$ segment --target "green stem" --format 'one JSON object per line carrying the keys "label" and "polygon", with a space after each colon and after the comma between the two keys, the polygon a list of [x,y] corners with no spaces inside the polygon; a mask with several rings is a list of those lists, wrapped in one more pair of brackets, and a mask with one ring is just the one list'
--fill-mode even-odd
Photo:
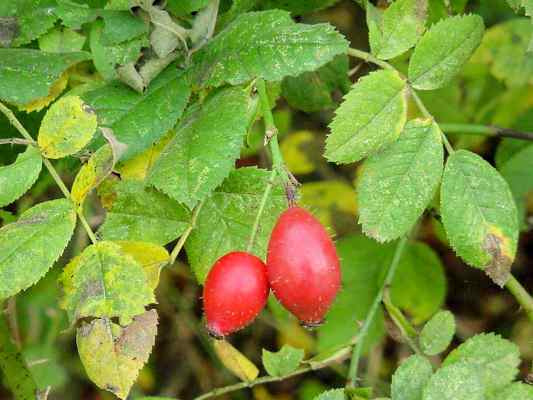
{"label": "green stem", "polygon": [[384,69],[395,70],[396,70],[392,65],[373,56],[369,53],[364,51],[352,48],[348,48],[347,54],[353,57],[358,58],[366,62],[370,62]]}
{"label": "green stem", "polygon": [[[73,203],[79,219],[92,243],[96,243],[97,239],[93,231],[82,212],[81,208],[76,206],[72,199],[69,191],[62,180],[57,171],[49,160],[41,154],[43,163],[59,188],[65,197]],[[2,103],[0,101],[0,111],[5,115],[8,120],[29,143],[38,147],[38,146],[33,138],[16,117],[12,111]]]}
{"label": "green stem", "polygon": [[417,339],[418,333],[401,311],[400,309],[393,304],[390,298],[388,291],[385,291],[383,298],[383,303],[389,315],[396,326],[397,326],[406,342],[413,351],[417,354],[421,355],[422,353],[416,341]]}
{"label": "green stem", "polygon": [[458,123],[442,123],[438,125],[444,132],[465,134],[470,135],[480,135],[492,137],[513,138],[528,141],[533,141],[533,132],[526,132],[495,126],[476,124],[470,124],[466,123],[462,124]]}
{"label": "green stem", "polygon": [[533,299],[527,291],[512,274],[505,285],[506,287],[516,299],[525,311],[529,319],[533,322]]}
{"label": "green stem", "polygon": [[357,337],[357,342],[353,349],[351,361],[348,376],[347,387],[356,387],[357,374],[360,360],[363,351],[364,343],[370,327],[374,320],[376,314],[382,301],[385,289],[390,285],[393,279],[406,244],[407,242],[407,237],[403,237],[398,243],[392,260],[387,272],[386,277],[377,294],[366,317],[363,325]]}
{"label": "green stem", "polygon": [[194,209],[192,213],[191,218],[190,224],[183,234],[181,236],[172,251],[170,255],[168,264],[171,265],[175,262],[179,254],[185,243],[195,226],[198,216],[203,205],[203,202],[200,202]]}

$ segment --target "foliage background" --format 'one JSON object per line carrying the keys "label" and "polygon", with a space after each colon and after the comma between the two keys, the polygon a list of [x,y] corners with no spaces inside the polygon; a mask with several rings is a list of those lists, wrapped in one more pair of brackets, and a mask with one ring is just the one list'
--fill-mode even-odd
{"label": "foliage background", "polygon": [[[332,166],[322,156],[325,136],[335,108],[351,82],[341,80],[332,84],[334,90],[319,88],[326,110],[309,113],[309,104],[300,104],[306,97],[293,91],[299,87],[288,79],[282,83],[282,94],[274,114],[280,133],[281,149],[288,166],[301,183],[301,203],[313,211],[337,238],[344,269],[344,288],[325,326],[315,333],[306,331],[274,304],[250,327],[232,337],[231,343],[259,365],[262,348],[277,351],[284,343],[304,349],[308,355],[343,342],[356,332],[345,327],[363,319],[375,293],[382,269],[391,253],[391,246],[378,244],[360,235],[360,228],[354,221],[358,214],[354,185],[358,178],[359,165]],[[426,213],[418,232],[419,244],[409,247],[391,291],[392,300],[407,311],[415,323],[422,323],[441,307],[449,309],[456,315],[457,339],[464,339],[482,331],[495,331],[518,344],[522,355],[521,378],[526,377],[533,361],[533,328],[510,295],[493,284],[481,270],[465,267],[448,246],[440,223],[434,214]],[[452,1],[449,10],[439,1],[430,1],[429,21],[435,21],[449,12],[472,12],[483,16],[487,29],[486,40],[451,86],[421,94],[426,105],[439,122],[492,124],[524,131],[533,131],[533,66],[524,72],[514,70],[517,49],[525,46],[533,34],[532,25],[519,17],[504,1]],[[201,291],[188,265],[187,257],[184,252],[174,265],[163,270],[156,293],[160,320],[156,342],[149,362],[141,372],[130,397],[153,394],[189,398],[234,381],[214,354],[202,324]],[[58,303],[57,279],[65,264],[89,243],[84,232],[79,226],[66,252],[44,279],[17,297],[9,315],[17,315],[19,340],[23,343],[24,355],[41,387],[52,386],[51,399],[108,399],[113,395],[98,390],[87,379],[76,350],[75,335]],[[366,361],[364,383],[375,387],[378,394],[387,394],[390,377],[398,362],[409,353],[391,322],[381,318],[371,332],[374,345]],[[232,394],[231,398],[282,399],[311,399],[325,388],[343,385],[347,366],[340,364],[330,369]],[[294,13],[296,20],[308,23],[329,22],[345,34],[354,48],[368,49],[368,33],[363,10],[353,2],[342,1],[325,10],[311,13]],[[497,166],[502,167],[508,150],[533,144],[458,133],[450,135],[455,147],[473,150]],[[43,171],[32,190],[15,203],[0,210],[2,224],[9,223],[33,204],[61,196],[47,172]],[[513,272],[529,291],[533,291],[533,220],[525,219]],[[238,165],[269,166],[262,146],[243,148]],[[69,188],[81,163],[81,159],[69,158],[57,161],[56,165]],[[81,80],[94,77],[94,68],[86,61],[68,76],[68,89],[79,87]],[[45,111],[21,112],[16,114],[32,135],[36,136]],[[87,213],[94,227],[103,221],[106,213],[93,193]],[[0,146],[0,165],[12,163],[22,146]],[[351,59],[352,82],[374,69],[371,65]],[[18,137],[17,131],[0,115],[0,138]],[[532,173],[516,184],[531,192],[533,188]],[[250,141],[261,139],[263,128],[260,122],[253,127]],[[404,57],[391,60],[400,71],[408,68]],[[533,196],[522,206],[529,215],[533,214]],[[510,33],[509,24],[521,24],[518,30]],[[0,392],[0,398],[9,398],[8,392]],[[530,157],[525,168],[533,169]],[[39,43],[32,41],[28,46],[37,47]]]}

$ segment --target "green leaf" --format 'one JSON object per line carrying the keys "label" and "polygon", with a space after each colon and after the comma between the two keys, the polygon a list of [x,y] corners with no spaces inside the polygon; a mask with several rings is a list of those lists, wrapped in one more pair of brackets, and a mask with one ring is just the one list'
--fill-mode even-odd
{"label": "green leaf", "polygon": [[339,88],[344,94],[350,89],[350,81],[348,75],[349,62],[347,55],[339,55],[330,62],[317,70],[312,72],[306,72],[296,77],[286,77],[282,83],[282,94],[285,98],[291,107],[307,112],[315,112],[334,107],[335,103],[330,93]]}
{"label": "green leaf", "polygon": [[94,65],[99,73],[107,80],[116,79],[118,75],[116,71],[117,66],[122,66],[132,62],[136,62],[141,57],[141,48],[147,46],[148,40],[146,36],[141,36],[128,41],[123,42],[119,44],[106,45],[104,39],[104,29],[103,22],[99,20],[92,24],[89,40]]}
{"label": "green leaf", "polygon": [[112,82],[105,86],[84,94],[82,98],[95,109],[99,119],[100,126],[106,126],[112,128],[114,134],[119,142],[129,145],[122,157],[123,161],[147,149],[170,130],[181,116],[190,97],[190,89],[184,75],[177,73],[174,63],[164,70],[157,78],[153,80],[144,94],[139,94],[118,82]]}
{"label": "green leaf", "polygon": [[[25,345],[23,351],[23,355],[29,367],[32,376],[40,390],[44,392],[49,387],[59,388],[64,386],[68,379],[68,374],[66,368],[60,360],[60,356],[62,348],[53,344],[39,343],[31,345]],[[36,298],[32,297],[34,303]]]}
{"label": "green leaf", "polygon": [[280,377],[288,374],[296,370],[302,361],[304,356],[304,349],[297,349],[287,345],[285,345],[277,352],[271,352],[265,349],[262,350],[262,361],[266,371],[271,376],[276,376]]}
{"label": "green leaf", "polygon": [[51,0],[19,0],[14,2],[16,9],[16,16],[18,29],[18,33],[12,43],[13,47],[17,47],[29,43],[43,34],[53,27],[57,17],[54,13],[50,12],[54,5],[55,1]]}
{"label": "green leaf", "polygon": [[86,41],[85,36],[71,29],[63,27],[55,27],[39,38],[39,47],[42,51],[60,53],[81,51]]}
{"label": "green leaf", "polygon": [[415,48],[410,60],[408,74],[409,80],[414,88],[424,90],[433,90],[446,85],[461,69],[481,42],[484,30],[483,19],[476,15],[450,17],[442,20],[431,27],[424,35]]}
{"label": "green leaf", "polygon": [[533,25],[530,20],[523,18],[515,18],[495,25],[488,29],[478,49],[474,54],[472,58],[473,62],[489,65],[491,74],[498,79],[505,82],[508,87],[522,87],[525,85],[533,83],[533,60],[529,51],[528,53],[528,46],[533,34]]}
{"label": "green leaf", "polygon": [[431,318],[425,325],[420,335],[420,344],[422,351],[426,354],[431,356],[436,355],[446,350],[450,344],[455,333],[455,322],[453,314],[448,311],[440,311]]}
{"label": "green leaf", "polygon": [[368,18],[369,14],[378,12],[371,3],[367,3],[367,23],[369,30],[369,39],[371,51],[376,57],[386,60],[400,55],[415,45],[425,29],[424,23],[426,18],[427,4],[427,0],[396,0],[384,11],[382,16],[378,19],[374,18]]}
{"label": "green leaf", "polygon": [[90,54],[85,52],[59,53],[48,53],[32,49],[4,49],[0,48],[0,99],[9,103],[22,104],[26,104],[35,99],[48,96],[50,88],[53,84],[67,68],[79,62],[86,60],[90,58]]}
{"label": "green leaf", "polygon": [[199,201],[203,199],[224,180],[234,166],[234,162],[239,156],[241,146],[248,127],[248,109],[250,98],[244,90],[238,87],[234,88],[230,87],[219,91],[199,105],[193,106],[178,127],[174,138],[165,148],[160,157],[156,162],[148,178],[149,183],[168,195],[191,208]]}
{"label": "green leaf", "polygon": [[206,6],[209,2],[209,0],[167,0],[167,6],[168,10],[178,16],[184,16],[193,12],[198,11]]}
{"label": "green leaf", "polygon": [[[393,245],[381,245],[361,234],[344,237],[337,241],[336,245],[341,264],[343,290],[339,292],[336,299],[326,317],[326,321],[318,330],[318,349],[321,351],[345,344],[351,341],[359,332],[360,322],[364,320],[378,291],[378,286],[382,274],[382,270],[388,266],[394,249]],[[381,311],[379,311],[369,331],[365,347],[368,349],[382,338],[384,333],[383,318]]]}
{"label": "green leaf", "polygon": [[25,192],[31,188],[37,179],[42,168],[42,162],[39,150],[33,146],[28,146],[24,152],[19,154],[15,162],[9,165],[0,167],[0,187],[2,188],[0,192],[0,207],[6,206],[21,197]]}
{"label": "green leaf", "polygon": [[466,362],[474,366],[480,375],[481,382],[487,392],[501,388],[512,382],[518,373],[518,367],[520,363],[520,357],[518,347],[513,343],[495,334],[491,333],[489,334],[479,334],[469,339],[451,352],[443,362],[443,366],[448,366],[460,364]]}
{"label": "green leaf", "polygon": [[345,400],[346,398],[344,391],[344,389],[331,389],[326,391],[325,391],[319,395],[314,398],[313,400]]}
{"label": "green leaf", "polygon": [[150,310],[133,318],[132,322],[124,328],[106,319],[94,319],[90,323],[84,322],[77,330],[76,340],[80,357],[89,378],[100,388],[111,392],[121,399],[125,399],[135,381],[140,370],[147,361],[154,345],[157,328],[158,318],[155,310]]}
{"label": "green leaf", "polygon": [[40,203],[23,213],[17,222],[3,226],[0,230],[0,299],[4,299],[17,293],[31,286],[44,276],[63,252],[71,237],[76,223],[76,216],[74,208],[71,202],[65,199],[60,199]]}
{"label": "green leaf", "polygon": [[524,146],[522,143],[522,149],[512,156],[501,166],[500,171],[503,177],[507,182],[515,200],[521,225],[523,224],[526,214],[526,206],[528,197],[533,191],[533,179],[531,179],[531,171],[533,171],[533,145]]}
{"label": "green leaf", "polygon": [[296,15],[308,13],[324,9],[332,6],[340,0],[308,0],[304,1],[298,0],[263,0],[263,9],[283,9],[289,11],[293,14]]}
{"label": "green leaf", "polygon": [[70,320],[74,322],[81,318],[90,317],[110,318],[119,317],[121,322],[128,323],[133,316],[143,313],[145,305],[155,302],[154,294],[148,283],[146,274],[141,265],[132,257],[124,253],[116,243],[101,241],[86,248],[81,255],[77,256],[66,266],[60,279],[64,294],[60,306],[67,311]]}
{"label": "green leaf", "polygon": [[307,25],[294,23],[288,13],[280,10],[243,13],[193,56],[192,73],[194,83],[203,86],[220,86],[226,83],[237,85],[258,78],[276,82],[287,76],[296,76],[304,72],[315,70],[330,61],[337,55],[345,52],[347,48],[347,41],[328,24]]}
{"label": "green leaf", "polygon": [[338,163],[348,163],[357,161],[376,152],[382,147],[391,143],[397,139],[405,124],[407,108],[406,97],[406,85],[397,72],[388,70],[382,70],[371,73],[358,81],[344,98],[344,102],[335,111],[335,116],[330,125],[331,133],[327,138],[325,156],[331,161]]}
{"label": "green leaf", "polygon": [[115,45],[138,37],[148,32],[148,24],[141,18],[135,16],[129,11],[107,10],[100,10],[100,14],[104,20],[104,28],[101,37],[104,45]]}
{"label": "green leaf", "polygon": [[107,144],[97,150],[79,170],[72,185],[71,194],[72,198],[78,206],[82,205],[85,199],[92,190],[102,183],[107,176],[112,172],[115,161],[115,156],[111,145]]}
{"label": "green leaf", "polygon": [[463,362],[442,367],[431,377],[424,389],[422,400],[485,400],[484,388],[479,376],[480,372],[476,365]]}
{"label": "green leaf", "polygon": [[407,245],[401,258],[398,268],[391,285],[390,294],[393,304],[409,312],[415,322],[426,321],[443,305],[446,295],[447,282],[443,266],[438,255],[427,244],[420,242],[412,242]]}
{"label": "green leaf", "polygon": [[77,96],[65,96],[54,103],[48,110],[43,119],[39,130],[38,143],[42,153],[45,157],[55,159],[61,158],[75,153],[79,151],[89,143],[96,131],[97,125],[97,117],[94,110],[86,104]]}
{"label": "green leaf", "polygon": [[116,184],[112,189],[113,203],[107,213],[104,223],[97,232],[106,240],[140,240],[165,245],[180,236],[190,224],[190,213],[179,203],[163,194],[145,186],[142,182],[124,180]]}
{"label": "green leaf", "polygon": [[423,390],[425,386],[433,374],[433,370],[431,364],[427,358],[417,355],[413,355],[403,361],[392,376],[391,391],[391,396],[392,400],[422,400]]}
{"label": "green leaf", "polygon": [[98,16],[98,10],[90,8],[87,4],[80,4],[70,0],[57,0],[58,5],[53,12],[63,21],[63,24],[70,28],[76,29],[80,29],[83,24],[94,21]]}
{"label": "green leaf", "polygon": [[407,123],[399,139],[380,152],[368,158],[363,167],[357,187],[359,211],[359,222],[366,234],[381,242],[392,240],[400,237],[410,231],[433,197],[439,184],[442,175],[444,154],[441,139],[441,132],[436,124],[428,120],[417,119]]}
{"label": "green leaf", "polygon": [[441,209],[442,221],[450,243],[457,253],[461,257],[469,264],[480,269],[484,269],[494,282],[501,286],[505,284],[516,252],[518,232],[518,223],[516,207],[512,195],[506,182],[492,166],[476,154],[463,150],[458,150],[448,158],[445,169],[441,189]]}
{"label": "green leaf", "polygon": [[[205,201],[196,221],[196,225],[185,245],[191,267],[200,283],[204,281],[207,274],[216,260],[227,252],[246,249],[256,214],[260,204],[264,189],[269,180],[270,172],[250,167],[234,170],[218,189]],[[251,252],[264,260],[266,254],[267,246],[271,231],[279,215],[286,207],[285,193],[277,184],[267,200],[257,237]]]}
{"label": "green leaf", "polygon": [[533,386],[530,384],[515,382],[498,391],[491,395],[489,395],[488,400],[533,400]]}

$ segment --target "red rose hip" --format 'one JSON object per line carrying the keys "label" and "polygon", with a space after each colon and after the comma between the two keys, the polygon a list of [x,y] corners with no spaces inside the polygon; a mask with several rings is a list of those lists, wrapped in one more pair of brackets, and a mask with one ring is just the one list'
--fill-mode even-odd
{"label": "red rose hip", "polygon": [[272,232],[269,244],[267,258],[267,270],[269,282],[274,294],[281,304],[299,319],[303,325],[311,327],[321,324],[340,287],[341,275],[337,253],[333,242],[320,222],[306,210],[299,207],[292,207],[281,214]]}
{"label": "red rose hip", "polygon": [[269,288],[265,265],[260,259],[253,255],[245,252],[231,252],[218,259],[209,272],[204,285],[203,296],[204,309],[207,322],[207,329],[212,336],[221,337],[228,335],[244,327],[253,321],[266,304]]}

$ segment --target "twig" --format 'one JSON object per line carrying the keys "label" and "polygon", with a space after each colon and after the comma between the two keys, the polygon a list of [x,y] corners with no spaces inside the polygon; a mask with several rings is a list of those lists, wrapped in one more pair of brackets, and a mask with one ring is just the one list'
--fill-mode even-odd
{"label": "twig", "polygon": [[195,227],[197,218],[203,205],[203,202],[200,202],[194,209],[191,216],[191,220],[189,226],[181,236],[172,251],[169,258],[168,265],[172,265],[176,260],[179,254],[190,234]]}
{"label": "twig", "polygon": [[[93,244],[96,243],[97,239],[92,229],[83,215],[82,209],[76,206],[72,198],[68,189],[55,169],[50,161],[41,154],[43,163],[65,197],[73,203],[79,219]],[[37,146],[37,144],[33,138],[16,117],[12,111],[2,103],[0,101],[0,111],[6,116],[8,120],[30,144]]]}
{"label": "twig", "polygon": [[471,124],[443,123],[438,125],[444,132],[453,133],[458,133],[470,135],[481,135],[500,138],[513,138],[528,141],[533,141],[533,132],[525,132],[512,129],[489,125]]}
{"label": "twig", "polygon": [[15,138],[10,138],[8,139],[0,139],[0,145],[4,144],[8,144],[29,145],[33,145],[33,143],[31,141],[23,139]]}
{"label": "twig", "polygon": [[11,297],[7,300],[6,309],[7,320],[9,327],[10,333],[16,347],[19,351],[22,349],[22,344],[18,322],[17,313],[16,301],[16,297]]}
{"label": "twig", "polygon": [[357,374],[360,358],[362,354],[364,343],[370,327],[374,320],[376,314],[382,301],[385,289],[387,287],[391,284],[398,266],[399,262],[407,241],[407,237],[403,237],[398,243],[392,260],[387,272],[386,277],[376,296],[366,317],[363,325],[357,337],[357,342],[353,349],[346,387],[356,387]]}

